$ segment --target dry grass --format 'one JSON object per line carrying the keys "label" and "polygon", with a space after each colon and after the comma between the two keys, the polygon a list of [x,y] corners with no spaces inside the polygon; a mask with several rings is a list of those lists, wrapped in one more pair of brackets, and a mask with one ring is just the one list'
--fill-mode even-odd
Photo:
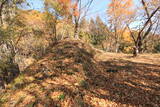
{"label": "dry grass", "polygon": [[[136,58],[132,58],[131,55],[98,52],[97,54],[91,47],[84,44],[79,41],[64,41],[57,44],[51,49],[51,53],[45,56],[39,61],[28,68],[26,70],[23,75],[23,82],[18,82],[21,84],[14,84],[14,86],[10,86],[1,96],[1,103],[3,103],[2,107],[61,107],[159,107],[160,101],[160,64],[157,62],[160,62],[160,55],[141,55]],[[107,72],[108,69],[116,69],[118,72]],[[92,54],[94,52],[95,56]]]}

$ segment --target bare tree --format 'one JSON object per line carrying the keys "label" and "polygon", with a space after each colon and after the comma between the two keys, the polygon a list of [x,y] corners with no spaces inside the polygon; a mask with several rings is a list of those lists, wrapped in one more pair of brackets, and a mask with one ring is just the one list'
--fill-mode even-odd
{"label": "bare tree", "polygon": [[[84,0],[86,1],[83,0],[75,0],[75,5],[73,9],[73,14],[72,12],[74,27],[74,37],[75,39],[79,39],[79,27],[81,26],[79,26],[81,22],[81,21],[87,14],[90,8],[93,1],[94,0]],[[83,1],[83,3],[81,2]]]}
{"label": "bare tree", "polygon": [[118,52],[119,50],[120,43],[121,41],[121,37],[126,29],[126,24],[124,23],[129,23],[134,13],[135,13],[133,8],[134,4],[133,5],[133,0],[111,0],[110,5],[109,3],[109,8],[107,9],[108,19],[108,23],[110,24],[112,32],[113,32],[114,41],[112,42],[114,42],[115,52]]}
{"label": "bare tree", "polygon": [[136,37],[134,34],[131,30],[129,26],[128,27],[128,28],[130,32],[130,34],[134,42],[134,50],[133,52],[134,56],[137,56],[139,52],[140,54],[142,51],[143,42],[145,39],[149,34],[152,30],[154,25],[153,21],[152,20],[152,19],[156,13],[160,10],[160,6],[159,6],[154,10],[150,13],[145,1],[143,0],[141,0],[141,3],[145,12],[146,18],[147,16],[146,20],[147,19],[144,23],[141,29],[138,31],[138,35]]}

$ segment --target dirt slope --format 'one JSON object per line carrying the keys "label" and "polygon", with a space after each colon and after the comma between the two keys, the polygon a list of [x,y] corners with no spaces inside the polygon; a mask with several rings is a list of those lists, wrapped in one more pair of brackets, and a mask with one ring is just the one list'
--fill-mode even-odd
{"label": "dirt slope", "polygon": [[[49,53],[29,67],[17,78],[15,80],[12,84],[8,85],[8,89],[0,95],[0,99],[1,98],[0,102],[2,107],[159,107],[160,101],[160,66],[156,64],[143,63],[132,61],[128,56],[128,60],[122,58],[108,53],[103,54],[98,53],[90,46],[83,43],[79,41],[66,41],[68,40],[57,43],[52,49],[48,49]],[[117,72],[108,72],[109,69],[115,69]]]}

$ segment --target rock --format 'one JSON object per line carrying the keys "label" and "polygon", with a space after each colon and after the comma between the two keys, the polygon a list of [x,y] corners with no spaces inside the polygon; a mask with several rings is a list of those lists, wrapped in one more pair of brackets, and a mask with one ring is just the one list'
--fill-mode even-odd
{"label": "rock", "polygon": [[8,80],[5,82],[9,83],[13,81],[11,80],[14,80],[20,73],[19,67],[18,64],[13,64],[9,65],[6,69],[6,71],[8,75],[6,76],[8,76],[6,80]]}
{"label": "rock", "polygon": [[0,68],[0,89],[4,89],[5,87],[5,82],[7,84],[11,82],[20,74],[20,70],[19,69],[18,64],[8,64],[6,67]]}
{"label": "rock", "polygon": [[0,78],[0,90],[5,89],[5,87],[4,82],[2,78]]}

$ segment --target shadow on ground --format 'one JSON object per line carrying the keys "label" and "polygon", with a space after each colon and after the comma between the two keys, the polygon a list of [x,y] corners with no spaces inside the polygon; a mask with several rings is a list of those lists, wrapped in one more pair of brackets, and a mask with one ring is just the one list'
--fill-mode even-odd
{"label": "shadow on ground", "polygon": [[158,107],[160,103],[160,77],[160,66],[151,64],[139,63],[132,62],[124,60],[118,60],[114,59],[116,60],[105,61],[107,62],[101,62],[99,63],[105,67],[103,68],[110,69],[117,69],[118,71],[119,72],[111,73],[107,73],[109,72],[102,74],[103,73],[96,74],[97,78],[90,77],[88,77],[93,79],[92,82],[93,82],[92,85],[98,89],[100,88],[109,92],[109,95],[102,94],[94,92],[95,95],[97,95],[97,97],[107,99],[117,103],[118,104],[123,104],[135,106],[148,107]]}
{"label": "shadow on ground", "polygon": [[[49,54],[45,56],[37,62],[32,65],[25,70],[23,82],[15,84],[16,89],[13,90],[9,89],[5,92],[11,93],[5,98],[4,105],[23,106],[25,105],[31,107],[68,107],[105,107],[109,106],[116,107],[130,106],[143,107],[158,107],[160,103],[160,90],[159,92],[160,84],[160,66],[142,63],[137,63],[129,61],[123,60],[119,60],[115,59],[102,62],[98,62],[93,58],[95,52],[91,47],[87,46],[80,42],[76,42],[64,41],[56,44]],[[108,69],[116,69],[118,72],[107,72]]]}

